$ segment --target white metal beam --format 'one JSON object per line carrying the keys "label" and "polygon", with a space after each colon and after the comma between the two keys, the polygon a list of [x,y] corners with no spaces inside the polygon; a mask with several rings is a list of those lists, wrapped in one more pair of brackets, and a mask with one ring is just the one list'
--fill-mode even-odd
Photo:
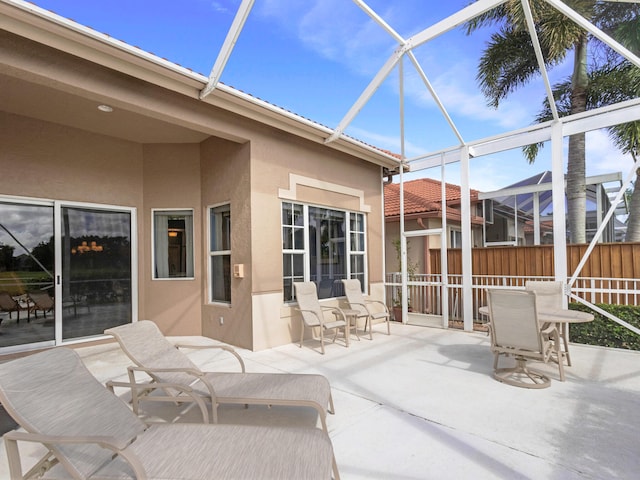
{"label": "white metal beam", "polygon": [[433,25],[408,39],[407,43],[411,44],[411,48],[415,48],[455,28],[492,9],[504,3],[507,0],[478,0],[443,20]]}
{"label": "white metal beam", "polygon": [[[574,134],[600,129],[623,123],[640,120],[640,99],[633,99],[627,101],[560,118],[560,122],[563,126],[563,133],[567,136]],[[551,139],[552,129],[552,122],[546,122],[519,130],[509,132],[496,136],[469,142],[468,145],[472,150],[475,157],[497,153],[539,142],[543,142]],[[446,163],[456,163],[459,159],[460,147],[450,147],[443,150],[412,158],[407,161],[412,171],[435,167],[440,164],[442,154],[444,154]]]}
{"label": "white metal beam", "polygon": [[[449,320],[449,288],[448,265],[448,246],[447,231],[448,225],[447,214],[446,201],[443,200],[442,217],[442,230],[440,240],[440,255],[441,259],[440,264],[442,275],[441,299],[442,325],[443,328],[448,328]],[[446,198],[446,166],[443,154],[441,165],[441,200]]]}
{"label": "white metal beam", "polygon": [[245,23],[252,8],[255,0],[243,0],[237,11],[234,19],[225,40],[210,74],[207,85],[202,89],[199,95],[200,100],[204,98],[212,92],[216,87],[223,71]]}
{"label": "white metal beam", "polygon": [[421,66],[411,50],[407,54],[426,87],[429,91],[436,104],[461,144],[465,143],[460,133],[436,92],[423,70]]}
{"label": "white metal beam", "polygon": [[538,64],[544,83],[548,101],[552,114],[554,120],[558,120],[559,117],[552,89],[538,37],[530,5],[528,0],[521,0],[530,36]]}
{"label": "white metal beam", "polygon": [[347,127],[368,101],[394,68],[404,53],[405,48],[400,46],[389,58],[369,84],[329,137],[324,142],[329,143],[339,138]]}
{"label": "white metal beam", "polygon": [[369,16],[377,23],[398,42],[398,44],[402,45],[406,43],[405,39],[398,33],[387,23],[372,9],[362,0],[353,0],[356,5],[357,5]]}
{"label": "white metal beam", "polygon": [[569,136],[576,133],[580,133],[595,130],[629,122],[640,120],[640,99],[636,98],[631,100],[565,117],[562,118],[565,135]]}
{"label": "white metal beam", "polygon": [[[461,201],[462,259],[462,291],[463,323],[465,331],[473,331],[473,291],[472,262],[471,215],[470,187],[469,168],[469,161],[470,159],[468,147],[462,146],[460,153],[461,168],[460,171],[461,182],[460,186],[461,196]],[[443,201],[443,210],[445,210],[446,204],[445,198]]]}
{"label": "white metal beam", "polygon": [[[480,200],[485,199],[489,199],[498,197],[516,195],[547,191],[552,190],[550,185],[551,181],[539,184],[508,188],[487,192],[481,192],[477,195]],[[621,173],[617,172],[616,173],[596,175],[597,176],[590,176],[585,178],[586,185],[594,185],[616,181],[620,181],[622,178]],[[618,189],[615,190],[617,193]]]}
{"label": "white metal beam", "polygon": [[584,254],[579,264],[573,273],[569,283],[568,281],[569,286],[573,285],[589,257],[604,229],[607,225],[614,214],[619,204],[622,200],[631,183],[636,176],[636,172],[640,167],[640,159],[639,157],[632,167],[618,193],[613,201],[606,215]]}
{"label": "white metal beam", "polygon": [[[598,28],[582,16],[569,7],[564,2],[557,0],[544,0],[559,11],[597,38],[638,67],[640,67],[640,58],[607,34]],[[626,2],[629,3],[637,3],[635,2]]]}
{"label": "white metal beam", "polygon": [[566,246],[566,215],[563,158],[563,137],[564,135],[562,122],[555,122],[552,127],[551,153],[552,169],[552,193],[553,215],[554,270],[555,280],[565,282],[567,277]]}

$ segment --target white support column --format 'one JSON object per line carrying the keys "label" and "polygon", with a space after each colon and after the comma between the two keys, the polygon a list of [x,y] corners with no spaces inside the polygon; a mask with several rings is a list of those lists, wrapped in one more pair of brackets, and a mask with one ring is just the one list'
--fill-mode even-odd
{"label": "white support column", "polygon": [[470,188],[469,181],[469,146],[464,146],[461,150],[461,218],[462,240],[462,295],[463,313],[464,331],[473,331],[473,313],[472,262],[471,247],[472,249],[471,228]]}
{"label": "white support column", "polygon": [[555,280],[565,282],[567,281],[567,275],[566,252],[567,248],[566,239],[566,216],[564,178],[563,145],[563,125],[559,122],[555,122],[552,127],[551,145],[552,159],[552,193],[553,215],[554,260]]}
{"label": "white support column", "polygon": [[447,231],[448,233],[447,224],[446,191],[446,177],[445,173],[446,166],[445,155],[441,154],[441,185],[442,213],[441,252],[441,301],[442,323],[443,328],[448,328],[449,312],[449,289],[448,266],[448,261],[447,254],[448,248]]}
{"label": "white support column", "polygon": [[518,247],[518,239],[519,232],[518,219],[519,221],[518,214],[518,200],[517,195],[514,195],[514,246]]}
{"label": "white support column", "polygon": [[407,283],[408,279],[407,264],[408,266],[407,251],[407,239],[405,233],[404,210],[404,181],[403,177],[405,153],[404,108],[404,94],[403,71],[403,64],[402,57],[399,58],[399,72],[400,122],[400,146],[401,154],[400,177],[400,229],[401,251],[401,276],[402,316],[402,323],[406,325],[408,318],[408,287]]}
{"label": "white support column", "polygon": [[540,224],[540,209],[539,196],[539,192],[535,192],[533,195],[533,203],[534,225],[534,245],[541,245]]}
{"label": "white support column", "polygon": [[[596,194],[596,229],[599,230],[602,224],[602,219],[604,214],[603,197],[605,194],[601,184],[598,184],[594,186]],[[604,240],[601,236],[597,241],[600,243]]]}

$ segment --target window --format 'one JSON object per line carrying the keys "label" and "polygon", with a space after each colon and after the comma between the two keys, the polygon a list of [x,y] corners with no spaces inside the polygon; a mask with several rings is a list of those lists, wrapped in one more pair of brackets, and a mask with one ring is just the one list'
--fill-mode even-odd
{"label": "window", "polygon": [[454,229],[452,227],[449,231],[449,247],[452,248],[461,248],[462,246],[462,235],[460,230]]}
{"label": "window", "polygon": [[365,235],[364,214],[350,213],[350,237],[351,241],[350,248],[350,278],[359,280],[364,293],[366,283],[365,272]]}
{"label": "window", "polygon": [[227,303],[231,303],[231,220],[230,205],[226,204],[221,206],[210,208],[210,301]]}
{"label": "window", "polygon": [[315,282],[318,287],[318,297],[322,299],[344,295],[341,279],[358,278],[364,287],[366,280],[365,218],[363,214],[292,203],[283,203],[282,210],[283,260],[283,279],[284,301],[293,301],[295,293],[293,287],[293,282],[309,280]]}
{"label": "window", "polygon": [[193,210],[158,210],[153,212],[154,250],[154,267],[153,278],[158,279],[181,278],[193,278],[194,274],[193,245]]}

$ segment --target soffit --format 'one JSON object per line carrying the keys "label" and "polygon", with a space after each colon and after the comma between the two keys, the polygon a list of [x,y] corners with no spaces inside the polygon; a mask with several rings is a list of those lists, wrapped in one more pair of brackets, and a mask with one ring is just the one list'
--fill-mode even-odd
{"label": "soffit", "polygon": [[[176,92],[189,99],[197,100],[201,89],[206,85],[208,78],[119,41],[35,7],[23,3],[13,5],[0,2],[0,27],[4,30],[86,60],[94,64],[171,91]],[[198,103],[204,106],[213,106],[318,143],[323,144],[332,130],[326,127],[227,86],[220,84],[214,92]],[[376,148],[353,139],[343,137],[327,146],[329,148],[341,151],[375,164],[393,169],[399,165],[398,159]],[[195,131],[208,131],[193,122]],[[222,133],[221,138],[228,138]]]}

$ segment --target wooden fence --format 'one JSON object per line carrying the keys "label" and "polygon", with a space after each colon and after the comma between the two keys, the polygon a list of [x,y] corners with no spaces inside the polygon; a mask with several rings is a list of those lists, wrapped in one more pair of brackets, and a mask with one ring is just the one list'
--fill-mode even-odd
{"label": "wooden fence", "polygon": [[[553,245],[502,247],[478,248],[472,249],[472,269],[473,275],[538,277],[550,277],[554,276],[553,252]],[[640,279],[640,243],[606,243],[596,245],[579,275],[581,277],[602,277],[628,279]],[[587,249],[589,245],[567,245],[567,271],[571,277]],[[448,258],[448,274],[462,274],[462,268],[461,249],[449,249],[447,254]],[[430,253],[431,273],[436,274],[440,273],[440,250],[432,249]]]}

